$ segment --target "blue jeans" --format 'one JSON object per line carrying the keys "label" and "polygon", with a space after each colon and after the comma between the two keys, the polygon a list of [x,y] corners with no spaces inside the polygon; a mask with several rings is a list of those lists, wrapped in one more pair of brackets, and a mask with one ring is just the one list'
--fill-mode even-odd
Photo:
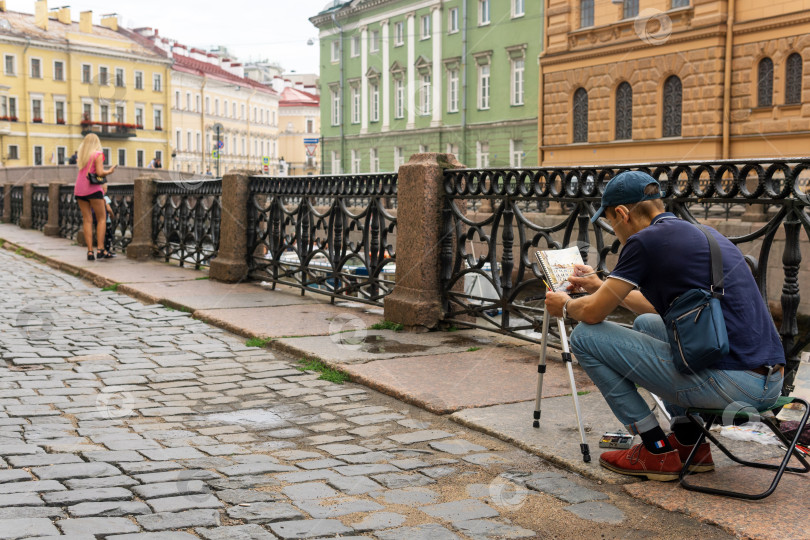
{"label": "blue jeans", "polygon": [[571,349],[582,367],[599,389],[616,417],[625,425],[630,433],[638,434],[658,426],[658,421],[637,390],[637,385],[647,389],[660,397],[673,418],[673,424],[688,421],[684,416],[686,407],[723,409],[734,412],[744,408],[761,410],[774,404],[780,395],[782,387],[782,374],[778,372],[769,376],[745,370],[721,370],[707,369],[695,374],[681,374],[674,365],[663,319],[658,314],[645,314],[637,317],[632,330],[609,321],[591,325],[579,323],[570,336]]}

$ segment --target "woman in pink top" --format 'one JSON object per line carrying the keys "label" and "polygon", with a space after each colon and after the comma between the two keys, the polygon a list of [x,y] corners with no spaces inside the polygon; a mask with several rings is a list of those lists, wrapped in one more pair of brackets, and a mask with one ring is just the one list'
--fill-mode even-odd
{"label": "woman in pink top", "polygon": [[93,213],[97,216],[97,233],[98,259],[110,258],[111,254],[104,249],[105,230],[106,212],[103,189],[101,184],[91,184],[87,178],[88,173],[94,172],[100,177],[105,177],[114,172],[116,166],[114,165],[109,169],[105,170],[103,166],[104,159],[100,140],[96,134],[90,133],[84,139],[78,149],[78,164],[79,170],[74,190],[74,194],[82,213],[84,238],[88,248],[87,259],[92,262],[95,258],[92,248]]}

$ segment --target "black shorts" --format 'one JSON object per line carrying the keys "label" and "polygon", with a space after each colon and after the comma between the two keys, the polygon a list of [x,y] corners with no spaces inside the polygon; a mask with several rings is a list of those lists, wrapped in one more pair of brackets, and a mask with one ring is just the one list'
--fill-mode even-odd
{"label": "black shorts", "polygon": [[95,199],[104,199],[104,194],[100,190],[89,195],[83,196],[81,196],[75,195],[76,200],[80,200],[89,202],[90,200]]}

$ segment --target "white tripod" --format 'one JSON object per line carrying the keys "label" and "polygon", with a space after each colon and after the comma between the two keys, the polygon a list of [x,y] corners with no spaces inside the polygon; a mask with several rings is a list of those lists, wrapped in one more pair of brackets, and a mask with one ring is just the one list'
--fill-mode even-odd
{"label": "white tripod", "polygon": [[[585,463],[589,463],[591,459],[589,447],[586,441],[584,427],[582,422],[577,390],[572,365],[572,358],[570,353],[564,319],[560,317],[557,322],[563,349],[562,357],[567,367],[577,421],[581,439],[580,449]],[[541,414],[541,407],[543,379],[546,369],[547,343],[550,321],[548,312],[544,307],[544,313],[542,325],[542,346],[540,360],[538,367],[538,376],[536,400],[534,415],[533,428],[539,428],[539,421]]]}

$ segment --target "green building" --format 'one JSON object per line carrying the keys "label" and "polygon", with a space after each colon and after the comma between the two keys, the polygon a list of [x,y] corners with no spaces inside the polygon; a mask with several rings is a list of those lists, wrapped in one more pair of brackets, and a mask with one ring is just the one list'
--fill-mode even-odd
{"label": "green building", "polygon": [[309,20],[319,29],[320,45],[321,124],[324,173],[394,171],[416,152],[449,152],[469,167],[511,167],[537,165],[538,62],[543,36],[543,2],[532,0],[334,0],[320,13]]}

